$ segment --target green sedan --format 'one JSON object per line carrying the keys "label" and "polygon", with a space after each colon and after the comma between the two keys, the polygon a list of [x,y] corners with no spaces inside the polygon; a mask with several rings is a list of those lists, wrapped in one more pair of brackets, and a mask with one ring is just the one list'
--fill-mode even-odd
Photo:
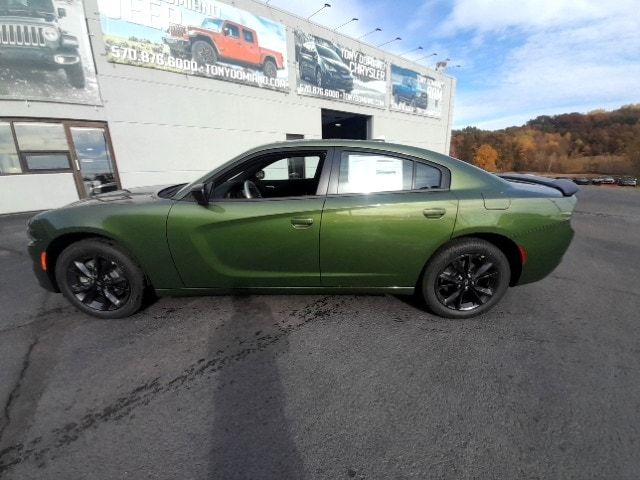
{"label": "green sedan", "polygon": [[326,293],[417,294],[432,313],[449,318],[467,318],[487,312],[496,305],[508,287],[544,279],[559,264],[574,235],[569,221],[576,203],[574,182],[515,175],[502,178],[450,157],[418,148],[381,142],[312,140],[278,143],[256,148],[224,164],[191,184],[152,188],[135,188],[103,194],[36,215],[29,223],[30,250],[39,284],[52,291],[61,292],[77,309],[100,318],[122,318],[136,313],[150,295],[199,295],[241,293]]}

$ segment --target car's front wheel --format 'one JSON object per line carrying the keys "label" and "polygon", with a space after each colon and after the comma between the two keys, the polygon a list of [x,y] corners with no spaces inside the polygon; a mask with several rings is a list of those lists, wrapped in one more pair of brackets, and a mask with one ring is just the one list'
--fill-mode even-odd
{"label": "car's front wheel", "polygon": [[423,275],[420,290],[428,308],[437,315],[450,318],[464,319],[485,313],[497,304],[506,291],[509,285],[511,272],[508,260],[502,251],[494,245],[484,240],[475,238],[465,238],[453,241],[434,255],[428,264]]}
{"label": "car's front wheel", "polygon": [[65,68],[66,77],[70,85],[75,88],[80,89],[85,88],[86,84],[84,69],[82,63],[77,63],[79,64],[72,65]]}
{"label": "car's front wheel", "polygon": [[191,47],[192,59],[196,61],[201,65],[207,64],[212,65],[216,64],[218,60],[218,55],[215,48],[209,43],[205,41],[201,40],[197,40],[193,42]]}
{"label": "car's front wheel", "polygon": [[72,244],[61,253],[56,263],[55,275],[58,286],[67,299],[77,308],[86,313],[102,319],[124,318],[137,312],[143,304],[145,281],[143,272],[130,257],[113,243],[100,239],[87,239]]}

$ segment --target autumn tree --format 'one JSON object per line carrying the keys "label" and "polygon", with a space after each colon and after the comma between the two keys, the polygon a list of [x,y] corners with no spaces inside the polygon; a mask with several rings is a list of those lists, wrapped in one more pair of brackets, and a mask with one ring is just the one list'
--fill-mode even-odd
{"label": "autumn tree", "polygon": [[[640,150],[637,143],[640,138],[640,104],[624,106],[611,112],[600,110],[593,111],[586,114],[570,113],[552,116],[541,116],[529,121],[525,125],[494,131],[481,130],[472,126],[452,132],[451,151],[458,158],[467,162],[476,163],[476,157],[482,145],[488,145],[497,152],[496,168],[500,171],[526,171],[570,173],[627,173],[640,172]],[[612,170],[612,164],[618,162],[620,172]]]}
{"label": "autumn tree", "polygon": [[497,169],[498,152],[494,148],[487,144],[482,144],[476,151],[473,160],[473,164],[483,169],[494,173]]}

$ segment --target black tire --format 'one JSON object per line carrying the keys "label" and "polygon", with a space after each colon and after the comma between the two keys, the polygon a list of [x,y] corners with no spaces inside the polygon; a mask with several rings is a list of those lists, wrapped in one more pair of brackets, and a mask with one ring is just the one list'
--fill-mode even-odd
{"label": "black tire", "polygon": [[452,241],[436,253],[427,264],[419,288],[428,309],[435,314],[444,317],[458,319],[470,318],[487,312],[499,302],[509,286],[511,273],[509,262],[503,252],[494,245],[484,240],[475,238],[465,238]]}
{"label": "black tire", "polygon": [[111,242],[100,239],[86,239],[72,244],[61,253],[56,262],[55,273],[57,283],[64,296],[77,308],[83,312],[101,319],[115,319],[127,317],[137,312],[143,304],[145,289],[145,277],[139,266],[123,251]]}
{"label": "black tire", "polygon": [[207,64],[213,65],[217,63],[218,59],[218,55],[216,50],[209,42],[201,40],[197,40],[192,43],[191,48],[192,59],[202,65]]}
{"label": "black tire", "polygon": [[80,63],[67,67],[65,67],[65,71],[68,83],[73,87],[80,89],[85,88],[86,83],[84,69],[82,63]]}
{"label": "black tire", "polygon": [[299,69],[299,75],[301,82],[303,79],[304,81],[306,77],[304,74],[304,70],[303,65],[300,61],[298,65]]}
{"label": "black tire", "polygon": [[315,84],[319,87],[323,87],[323,79],[322,72],[320,68],[318,68],[316,69],[315,78]]}
{"label": "black tire", "polygon": [[276,63],[272,60],[270,59],[266,59],[263,65],[263,72],[267,78],[276,78],[277,76],[277,67]]}

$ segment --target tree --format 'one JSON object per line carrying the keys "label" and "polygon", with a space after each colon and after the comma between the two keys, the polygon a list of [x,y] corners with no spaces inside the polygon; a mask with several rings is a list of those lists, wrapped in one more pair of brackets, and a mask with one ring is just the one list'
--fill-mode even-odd
{"label": "tree", "polygon": [[476,151],[473,160],[473,164],[479,167],[491,172],[495,172],[497,169],[498,152],[494,148],[487,144],[482,144]]}

